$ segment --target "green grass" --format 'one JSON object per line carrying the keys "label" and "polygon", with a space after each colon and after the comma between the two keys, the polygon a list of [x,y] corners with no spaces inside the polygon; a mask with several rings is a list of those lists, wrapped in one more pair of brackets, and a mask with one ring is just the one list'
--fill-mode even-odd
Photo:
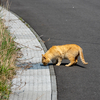
{"label": "green grass", "polygon": [[2,20],[1,19],[0,17],[0,100],[8,100],[9,96],[9,95],[11,92],[11,81],[13,78],[15,74],[16,67],[15,66],[16,59],[18,50],[16,47],[14,40],[11,36],[10,33],[4,25]]}

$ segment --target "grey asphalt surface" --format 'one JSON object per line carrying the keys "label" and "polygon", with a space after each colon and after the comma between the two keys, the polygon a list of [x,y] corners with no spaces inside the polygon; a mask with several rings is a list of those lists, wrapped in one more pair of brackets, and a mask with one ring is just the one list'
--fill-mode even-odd
{"label": "grey asphalt surface", "polygon": [[70,61],[65,60],[63,61],[61,66],[57,67],[58,66],[54,66],[57,79],[58,100],[100,100],[100,64],[99,66],[100,58],[100,30],[100,1],[98,0],[10,0],[10,5],[11,5],[10,9],[25,20],[41,37],[45,43],[46,44],[48,50],[52,45],[58,45],[63,44],[74,43],[79,45],[83,48],[85,60],[90,64],[86,65],[83,65],[79,58],[79,60],[78,64],[71,67],[65,67],[64,65]]}

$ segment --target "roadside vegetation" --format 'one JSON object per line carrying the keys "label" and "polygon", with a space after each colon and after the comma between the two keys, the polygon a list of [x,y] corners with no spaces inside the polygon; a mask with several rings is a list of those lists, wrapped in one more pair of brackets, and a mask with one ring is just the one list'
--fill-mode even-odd
{"label": "roadside vegetation", "polygon": [[11,82],[14,77],[15,73],[16,75],[15,71],[16,69],[15,64],[17,56],[18,48],[17,49],[16,45],[14,41],[14,38],[11,37],[10,33],[5,26],[2,19],[0,17],[0,100],[8,100],[9,96],[9,95],[11,92],[11,84],[12,86]]}

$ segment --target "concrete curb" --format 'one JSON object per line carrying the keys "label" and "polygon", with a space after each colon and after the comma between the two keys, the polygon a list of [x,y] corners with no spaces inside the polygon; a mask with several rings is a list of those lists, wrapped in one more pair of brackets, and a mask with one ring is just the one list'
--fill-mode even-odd
{"label": "concrete curb", "polygon": [[[51,85],[51,100],[57,100],[57,89],[56,82],[56,78],[53,65],[50,65],[49,67],[50,71],[49,69],[50,73]],[[34,34],[38,40],[39,40],[42,47],[45,53],[47,50],[47,49],[41,38],[39,36],[28,23],[26,23],[22,18],[22,21],[26,24],[27,24],[30,29]],[[12,12],[12,13],[20,19],[20,17]]]}

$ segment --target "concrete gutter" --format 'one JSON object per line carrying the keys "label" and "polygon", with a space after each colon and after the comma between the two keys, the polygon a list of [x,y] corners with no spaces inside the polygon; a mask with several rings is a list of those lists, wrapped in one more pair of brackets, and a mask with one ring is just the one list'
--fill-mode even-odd
{"label": "concrete gutter", "polygon": [[17,75],[16,76],[12,81],[13,84],[12,89],[12,94],[10,94],[10,96],[9,100],[57,100],[57,92],[56,81],[56,77],[55,75],[53,66],[43,66],[41,60],[42,56],[41,55],[45,53],[47,50],[44,44],[41,39],[38,35],[25,21],[15,14],[7,10],[0,7],[1,11],[0,13],[1,17],[5,20],[5,23],[4,23],[8,28],[8,29],[13,37],[17,37],[15,39],[15,41],[21,49],[21,53],[23,54],[22,58],[20,58],[17,64],[18,67],[20,67],[20,70],[17,71]]}

